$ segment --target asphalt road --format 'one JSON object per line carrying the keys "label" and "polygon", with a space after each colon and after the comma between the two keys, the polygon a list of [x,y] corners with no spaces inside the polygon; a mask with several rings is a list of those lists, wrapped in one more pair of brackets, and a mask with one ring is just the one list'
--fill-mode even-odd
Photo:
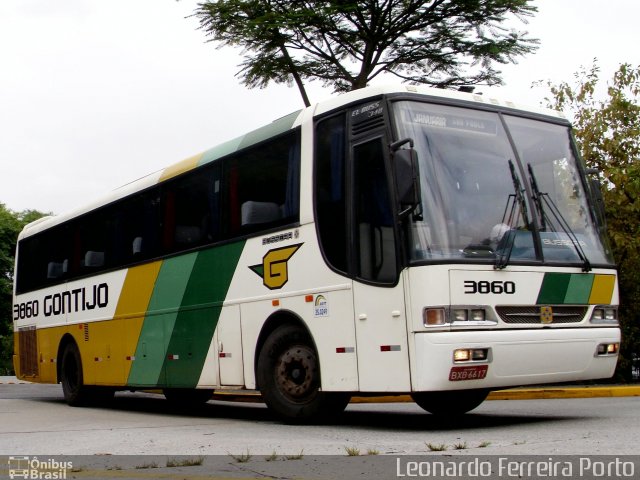
{"label": "asphalt road", "polygon": [[187,412],[174,411],[161,395],[119,392],[111,406],[99,408],[71,408],[64,403],[60,385],[0,384],[0,455],[240,455],[246,453],[253,455],[348,455],[346,450],[395,455],[546,455],[579,454],[625,455],[640,453],[640,397],[555,399],[549,400],[489,400],[471,413],[453,422],[440,420],[411,403],[353,404],[331,425],[293,426],[280,424],[262,404],[212,401],[198,409]]}

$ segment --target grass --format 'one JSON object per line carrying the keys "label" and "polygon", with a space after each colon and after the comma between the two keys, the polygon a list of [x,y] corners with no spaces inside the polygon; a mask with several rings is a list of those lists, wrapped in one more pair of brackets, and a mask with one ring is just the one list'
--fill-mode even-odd
{"label": "grass", "polygon": [[251,453],[250,455],[248,448],[247,451],[248,452],[237,455],[236,455],[229,453],[228,455],[232,458],[238,463],[245,463],[249,461],[252,457]]}
{"label": "grass", "polygon": [[487,441],[483,441],[485,442],[481,442],[478,446],[478,448],[485,448],[491,445],[491,442]]}
{"label": "grass", "polygon": [[145,469],[158,468],[158,464],[155,462],[149,462],[136,466],[135,465],[135,469]]}
{"label": "grass", "polygon": [[453,445],[453,448],[456,450],[463,450],[468,448],[466,441],[461,443],[458,443]]}
{"label": "grass", "polygon": [[278,455],[275,450],[269,456],[265,457],[265,459],[267,462],[274,461],[278,459]]}
{"label": "grass", "polygon": [[447,449],[447,445],[445,444],[438,444],[426,443],[426,445],[430,452],[431,451],[446,451]]}
{"label": "grass", "polygon": [[360,450],[356,447],[348,447],[344,446],[345,450],[348,456],[359,456],[360,454]]}
{"label": "grass", "polygon": [[166,463],[166,467],[173,468],[171,467],[175,467],[198,466],[203,464],[204,458],[203,456],[198,456],[200,457],[181,459],[168,459]]}
{"label": "grass", "polygon": [[285,458],[287,460],[299,460],[303,458],[303,450],[301,450],[299,454],[291,455],[286,455]]}
{"label": "grass", "polygon": [[367,451],[367,455],[379,455],[379,450],[375,449],[368,449]]}

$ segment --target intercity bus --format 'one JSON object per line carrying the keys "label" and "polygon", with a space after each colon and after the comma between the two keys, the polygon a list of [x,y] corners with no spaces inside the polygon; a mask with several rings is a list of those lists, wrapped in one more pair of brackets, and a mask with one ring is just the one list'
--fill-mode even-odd
{"label": "intercity bus", "polygon": [[169,400],[191,404],[210,400],[214,390],[259,390],[265,403],[284,421],[299,422],[336,414],[345,408],[352,396],[410,394],[418,405],[436,415],[462,414],[478,406],[492,390],[515,386],[604,378],[613,375],[620,342],[616,272],[607,240],[598,186],[580,160],[568,121],[557,111],[526,108],[477,94],[410,86],[366,88],[345,94],[279,119],[266,126],[120,188],[99,201],[66,214],[44,218],[25,227],[18,240],[14,290],[15,370],[21,380],[61,384],[68,405],[85,405],[111,396],[118,390],[162,389]]}

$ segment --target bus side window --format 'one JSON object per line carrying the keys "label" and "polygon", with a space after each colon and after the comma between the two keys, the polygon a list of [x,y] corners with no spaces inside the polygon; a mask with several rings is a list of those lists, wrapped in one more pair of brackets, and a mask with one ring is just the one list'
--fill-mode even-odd
{"label": "bus side window", "polygon": [[229,237],[239,236],[293,223],[299,221],[299,175],[300,153],[299,148],[300,138],[298,132],[293,132],[260,145],[241,152],[225,161],[225,180],[227,188],[227,228]]}
{"label": "bus side window", "polygon": [[315,163],[315,210],[318,234],[322,250],[328,264],[339,271],[348,272],[347,237],[347,208],[345,191],[346,187],[345,178],[345,122],[343,114],[319,122],[316,128]]}
{"label": "bus side window", "polygon": [[164,253],[170,253],[187,250],[214,242],[219,239],[220,212],[219,205],[220,168],[218,164],[214,164],[202,169],[198,169],[167,183],[163,188],[162,204],[163,208],[163,225],[162,244]]}

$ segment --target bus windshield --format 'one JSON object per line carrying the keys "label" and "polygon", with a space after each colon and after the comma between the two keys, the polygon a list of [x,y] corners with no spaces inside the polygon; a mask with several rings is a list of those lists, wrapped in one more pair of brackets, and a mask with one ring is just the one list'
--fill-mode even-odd
{"label": "bus windshield", "polygon": [[509,262],[546,262],[582,265],[612,263],[610,252],[594,221],[588,198],[571,147],[570,131],[567,126],[486,111],[424,103],[402,101],[394,105],[399,138],[412,137],[419,157],[422,195],[422,216],[411,224],[410,260],[414,262],[448,261],[452,260],[496,263],[508,257]]}

